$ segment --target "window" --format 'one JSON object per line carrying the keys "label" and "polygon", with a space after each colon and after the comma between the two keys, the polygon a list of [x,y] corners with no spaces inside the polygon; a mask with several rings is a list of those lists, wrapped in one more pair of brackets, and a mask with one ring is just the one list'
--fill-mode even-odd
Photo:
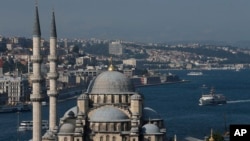
{"label": "window", "polygon": [[113,135],[112,141],[116,141],[116,137],[114,136]]}
{"label": "window", "polygon": [[106,141],[109,141],[109,135],[106,136]]}
{"label": "window", "polygon": [[66,136],[65,138],[64,136],[64,141],[68,141]]}
{"label": "window", "polygon": [[103,137],[101,135],[100,140],[101,141],[103,141]]}

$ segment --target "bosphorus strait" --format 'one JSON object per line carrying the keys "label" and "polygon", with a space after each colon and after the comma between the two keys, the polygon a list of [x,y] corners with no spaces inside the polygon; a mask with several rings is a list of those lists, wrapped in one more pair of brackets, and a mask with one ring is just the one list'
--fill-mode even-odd
{"label": "bosphorus strait", "polygon": [[[211,128],[218,133],[223,133],[228,130],[230,124],[250,124],[250,113],[249,109],[250,99],[250,70],[242,70],[238,72],[230,70],[223,70],[203,71],[203,76],[188,76],[186,75],[188,71],[180,70],[182,71],[172,71],[182,78],[190,80],[188,83],[184,83],[164,85],[145,87],[137,89],[137,91],[143,94],[145,99],[144,104],[145,106],[149,105],[154,109],[156,109],[160,116],[164,119],[168,138],[172,137],[176,134],[179,139],[183,139],[188,136],[190,136],[202,139],[210,133]],[[19,121],[32,119],[32,112],[25,112],[23,113],[9,113],[0,115],[1,129],[0,140],[7,141],[22,140],[27,140],[31,139],[31,131],[17,132],[17,125]],[[204,83],[209,87],[215,87],[217,92],[222,93],[227,97],[228,103],[224,105],[206,106],[199,106],[198,101],[202,93],[209,91],[208,89],[202,89],[201,87]],[[75,104],[76,99],[66,101],[58,103],[58,117],[62,117],[67,110]],[[48,119],[48,106],[42,106],[42,119]]]}

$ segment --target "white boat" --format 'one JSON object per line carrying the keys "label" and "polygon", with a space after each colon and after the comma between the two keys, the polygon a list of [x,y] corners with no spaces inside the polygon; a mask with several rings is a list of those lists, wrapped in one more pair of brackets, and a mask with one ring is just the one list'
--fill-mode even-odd
{"label": "white boat", "polygon": [[203,73],[199,71],[200,72],[196,72],[192,71],[192,72],[187,73],[187,75],[194,76],[204,75],[203,74]]}
{"label": "white boat", "polygon": [[202,106],[207,105],[211,105],[226,104],[227,103],[226,98],[224,95],[220,94],[215,94],[215,90],[212,88],[209,94],[203,94],[201,98],[199,100],[199,105]]}
{"label": "white boat", "polygon": [[[32,130],[33,128],[33,121],[23,121],[19,124],[18,131],[23,131]],[[48,120],[42,120],[42,129],[43,129],[47,130],[49,127],[49,125]]]}

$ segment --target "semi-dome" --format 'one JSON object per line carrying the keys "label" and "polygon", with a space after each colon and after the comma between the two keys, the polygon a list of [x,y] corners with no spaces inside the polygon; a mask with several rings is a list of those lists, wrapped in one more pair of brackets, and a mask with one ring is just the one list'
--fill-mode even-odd
{"label": "semi-dome", "polygon": [[105,106],[100,108],[93,111],[93,112],[90,116],[90,121],[99,122],[109,122],[124,121],[128,121],[129,119],[129,117],[122,111],[117,108],[110,106]]}
{"label": "semi-dome", "polygon": [[75,127],[75,125],[71,123],[64,123],[60,126],[59,131],[59,133],[62,134],[67,134],[74,133]]}
{"label": "semi-dome", "polygon": [[159,114],[154,110],[152,108],[146,107],[143,109],[143,120],[147,121],[148,120],[160,120],[161,118]]}
{"label": "semi-dome", "polygon": [[76,116],[77,114],[77,106],[75,106],[66,111],[63,117],[67,118],[71,116],[72,115]]}
{"label": "semi-dome", "polygon": [[149,124],[144,125],[142,128],[143,135],[144,134],[161,134],[160,131],[159,127],[156,126],[156,125],[148,123]]}
{"label": "semi-dome", "polygon": [[130,80],[123,74],[119,72],[115,71],[107,71],[98,75],[94,81],[93,81],[88,90],[89,93],[92,94],[122,94],[130,92],[134,92],[134,89],[132,84]]}

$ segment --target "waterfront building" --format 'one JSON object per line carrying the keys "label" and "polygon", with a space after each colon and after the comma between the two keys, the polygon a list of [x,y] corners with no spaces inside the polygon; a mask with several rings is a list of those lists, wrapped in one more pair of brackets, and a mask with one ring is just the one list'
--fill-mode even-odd
{"label": "waterfront building", "polygon": [[0,78],[0,95],[5,94],[6,96],[6,100],[8,101],[3,102],[2,100],[2,103],[10,105],[15,105],[19,103],[26,102],[29,98],[28,99],[29,93],[29,86],[27,78],[20,76],[22,75],[17,76],[11,75],[6,75],[1,77]]}
{"label": "waterfront building", "polygon": [[18,69],[16,72],[12,73],[9,72],[4,75],[3,72],[3,61],[4,60],[0,59],[0,103],[5,105],[6,104],[11,105],[15,105],[19,103],[25,102],[29,100],[28,95],[29,97],[29,86],[27,77],[25,77],[18,73]]}

